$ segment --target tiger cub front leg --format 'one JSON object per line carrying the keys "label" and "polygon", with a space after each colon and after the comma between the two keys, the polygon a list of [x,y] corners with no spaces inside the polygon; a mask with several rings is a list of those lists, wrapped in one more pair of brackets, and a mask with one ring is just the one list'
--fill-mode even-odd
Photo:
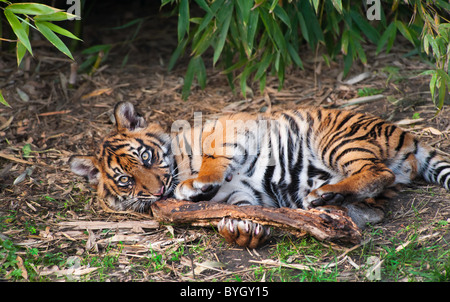
{"label": "tiger cub front leg", "polygon": [[207,201],[214,197],[225,180],[231,181],[232,173],[228,170],[233,170],[230,166],[241,158],[245,152],[245,147],[239,142],[246,142],[245,133],[235,127],[239,125],[238,121],[248,119],[250,116],[243,114],[235,114],[237,115],[221,117],[211,128],[206,127],[201,135],[202,151],[202,160],[200,169],[198,175],[194,178],[188,179],[180,183],[175,191],[175,198],[194,201]]}
{"label": "tiger cub front leg", "polygon": [[389,186],[393,184],[395,180],[395,175],[388,167],[381,163],[375,164],[362,163],[362,168],[353,172],[349,172],[350,176],[335,184],[327,184],[310,192],[303,201],[303,207],[306,209],[327,205],[340,205],[344,202],[360,202],[367,198],[372,198],[377,196],[385,190]]}
{"label": "tiger cub front leg", "polygon": [[175,196],[177,199],[194,201],[207,201],[213,198],[218,191],[225,180],[230,181],[231,179],[231,174],[227,176],[227,172],[230,161],[230,159],[222,156],[215,156],[203,155],[202,162],[200,170],[196,178],[187,179],[178,185],[175,190]]}

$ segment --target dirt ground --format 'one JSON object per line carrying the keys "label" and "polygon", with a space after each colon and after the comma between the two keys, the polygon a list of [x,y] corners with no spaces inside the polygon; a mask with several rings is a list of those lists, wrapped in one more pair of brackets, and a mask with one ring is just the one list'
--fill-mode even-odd
{"label": "dirt ground", "polygon": [[[106,253],[110,245],[120,242],[124,251],[121,269],[108,277],[115,280],[134,280],[132,271],[127,271],[127,264],[148,252],[149,241],[155,251],[164,250],[176,240],[186,243],[201,242],[219,262],[227,264],[227,270],[241,275],[244,281],[249,266],[265,261],[271,248],[283,235],[277,234],[261,249],[253,251],[227,246],[213,229],[187,228],[176,226],[146,227],[147,217],[129,214],[109,213],[100,207],[88,185],[70,172],[66,162],[71,154],[86,154],[92,152],[101,137],[112,129],[110,115],[116,102],[126,100],[135,103],[148,120],[158,122],[168,130],[175,120],[193,120],[193,112],[202,112],[204,119],[212,118],[224,112],[278,110],[306,104],[337,107],[361,98],[361,91],[375,92],[374,100],[347,107],[358,111],[371,113],[396,122],[444,152],[450,153],[450,115],[448,106],[437,116],[429,91],[429,77],[417,75],[430,67],[415,57],[404,57],[410,50],[400,43],[388,54],[374,55],[375,49],[367,48],[369,63],[365,66],[355,63],[349,76],[342,80],[342,62],[336,61],[327,66],[324,61],[305,48],[301,54],[305,70],[289,69],[283,89],[279,91],[277,79],[268,77],[266,94],[260,96],[257,83],[250,84],[253,91],[245,100],[239,93],[233,94],[224,76],[207,61],[207,86],[204,91],[195,86],[187,102],[181,99],[181,90],[188,59],[181,60],[173,71],[167,72],[168,60],[176,45],[176,23],[154,12],[133,42],[118,44],[110,52],[106,60],[94,74],[79,74],[73,88],[67,85],[71,62],[49,45],[39,40],[33,41],[34,58],[30,59],[28,68],[17,69],[14,54],[2,50],[0,57],[0,88],[11,107],[0,106],[0,216],[6,217],[14,213],[14,219],[3,219],[2,223],[11,225],[0,233],[2,239],[9,238],[24,247],[34,247],[47,251],[64,251],[68,257],[90,253]],[[450,216],[450,194],[440,187],[418,181],[391,201],[389,215],[379,227],[386,236],[406,227],[419,216],[424,221],[447,221]],[[89,19],[84,28],[82,49],[95,45],[125,41],[135,28],[119,30],[110,28],[129,22],[134,16],[132,11],[126,11],[118,18],[100,18],[103,24]],[[167,275],[161,271],[145,277],[140,276],[139,280],[185,281],[175,266]],[[78,229],[70,223],[97,222],[111,222],[110,229],[118,228],[111,237],[100,228]],[[422,232],[448,242],[450,238],[448,229],[436,233],[431,228]],[[75,56],[78,65],[86,60],[87,56],[76,51]],[[52,275],[52,267],[39,267],[41,275]],[[181,255],[180,265],[190,266],[189,255]],[[123,222],[133,222],[132,227],[123,227]],[[123,59],[128,54],[130,59],[121,67]],[[216,278],[221,280],[229,276],[224,274]],[[209,276],[200,279],[210,282]]]}

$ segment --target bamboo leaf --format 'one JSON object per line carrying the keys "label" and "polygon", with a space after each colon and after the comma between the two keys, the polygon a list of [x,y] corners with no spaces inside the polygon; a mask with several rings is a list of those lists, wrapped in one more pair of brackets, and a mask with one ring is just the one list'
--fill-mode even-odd
{"label": "bamboo leaf", "polygon": [[437,78],[437,74],[434,69],[433,71],[432,69],[433,73],[433,74],[431,78],[429,86],[430,86],[431,97],[434,101],[435,91]]}
{"label": "bamboo leaf", "polygon": [[219,58],[222,52],[228,33],[230,22],[232,17],[233,7],[227,9],[227,14],[223,23],[221,24],[220,31],[218,38],[218,42],[217,42],[213,57],[213,65],[215,65]]}
{"label": "bamboo leaf", "polygon": [[72,55],[70,51],[67,47],[62,41],[47,25],[48,22],[43,22],[35,21],[35,24],[37,28],[42,35],[60,51],[66,55],[73,60],[74,60]]}
{"label": "bamboo leaf", "polygon": [[198,56],[202,54],[211,45],[213,36],[214,36],[214,27],[212,23],[208,28],[206,28],[202,35],[199,37],[195,38],[194,37],[192,54]]}
{"label": "bamboo leaf", "polygon": [[272,0],[272,4],[271,4],[269,9],[269,13],[272,13],[277,5],[278,4],[278,0]]}
{"label": "bamboo leaf", "polygon": [[303,65],[300,56],[298,54],[297,50],[289,43],[287,43],[287,48],[290,55],[290,56],[294,62],[297,66],[303,69]]}
{"label": "bamboo leaf", "polygon": [[60,21],[71,20],[75,18],[77,18],[77,16],[66,12],[56,12],[54,13],[42,15],[38,15],[34,17],[34,20],[41,21]]}
{"label": "bamboo leaf", "polygon": [[434,56],[437,58],[438,58],[442,55],[441,54],[437,39],[431,37],[428,41],[432,48]]}
{"label": "bamboo leaf", "polygon": [[59,34],[63,35],[72,39],[78,40],[81,41],[81,40],[69,31],[59,26],[49,22],[44,21],[40,21],[38,22],[42,25],[43,24],[47,27],[52,31]]}
{"label": "bamboo leaf", "polygon": [[266,86],[266,74],[264,73],[259,82],[260,83],[259,88],[260,86],[260,93],[263,94]]}
{"label": "bamboo leaf", "polygon": [[344,78],[347,75],[350,70],[351,67],[353,62],[353,51],[351,47],[350,49],[349,47],[348,52],[344,57]]}
{"label": "bamboo leaf", "polygon": [[195,0],[195,1],[201,8],[207,12],[207,13],[212,14],[212,12],[210,8],[206,2],[205,0]]}
{"label": "bamboo leaf", "polygon": [[320,0],[310,0],[310,2],[313,6],[316,14],[318,13],[319,4]]}
{"label": "bamboo leaf", "polygon": [[273,59],[273,55],[268,49],[264,54],[259,64],[258,63],[258,68],[255,74],[254,79],[255,81],[260,79],[264,74],[266,74],[268,68]]}
{"label": "bamboo leaf", "polygon": [[182,99],[185,100],[188,98],[193,81],[195,73],[195,58],[192,58],[189,63],[187,69],[184,80],[184,83],[182,89]]}
{"label": "bamboo leaf", "polygon": [[189,9],[189,1],[187,0],[180,0],[179,7],[178,29],[178,41],[182,40],[186,33],[189,33],[189,14],[190,16]]}
{"label": "bamboo leaf", "polygon": [[290,28],[291,28],[291,23],[290,18],[286,12],[282,7],[277,5],[274,10],[274,14],[284,23]]}
{"label": "bamboo leaf", "polygon": [[252,11],[251,8],[252,10],[253,1],[236,1],[236,11],[241,15],[243,24],[245,27],[249,23],[250,15]]}
{"label": "bamboo leaf", "polygon": [[353,10],[350,10],[350,15],[361,31],[369,40],[375,44],[377,44],[380,38],[380,36],[376,29],[364,18],[361,15],[361,14]]}
{"label": "bamboo leaf", "polygon": [[184,53],[187,43],[188,42],[187,39],[185,39],[180,42],[179,42],[177,47],[171,56],[168,66],[168,70],[171,71],[175,65],[176,62],[181,55],[183,53]]}
{"label": "bamboo leaf", "polygon": [[11,108],[11,107],[8,103],[4,98],[1,89],[0,92],[0,103],[1,103],[6,106]]}
{"label": "bamboo leaf", "polygon": [[306,41],[308,43],[310,43],[309,33],[308,32],[308,28],[306,24],[305,20],[300,10],[298,11],[297,12],[297,16],[301,32],[303,37]]}
{"label": "bamboo leaf", "polygon": [[249,21],[247,29],[247,45],[248,49],[245,51],[251,54],[252,52],[256,34],[258,27],[259,15],[257,11],[251,11],[249,19]]}
{"label": "bamboo leaf", "polygon": [[439,90],[438,103],[437,105],[438,109],[442,109],[442,108],[444,104],[446,93],[446,78],[445,80],[442,76],[438,81],[439,81]]}
{"label": "bamboo leaf", "polygon": [[[393,22],[387,27],[385,31],[380,38],[378,42],[378,44],[376,52],[377,56],[379,54],[386,43],[388,44],[385,52],[389,52],[392,46],[392,44],[395,38],[397,29],[396,24]],[[393,41],[390,44],[389,41]]]}
{"label": "bamboo leaf", "polygon": [[41,15],[47,15],[52,14],[57,12],[61,12],[61,10],[47,5],[36,3],[15,3],[6,7],[5,10],[11,11],[12,12],[16,14],[20,14]]}
{"label": "bamboo leaf", "polygon": [[427,55],[429,54],[429,42],[430,34],[426,34],[423,39],[423,46],[424,50]]}
{"label": "bamboo leaf", "polygon": [[343,32],[341,40],[341,50],[343,54],[347,54],[348,52],[349,38],[350,32],[347,30]]}
{"label": "bamboo leaf", "polygon": [[402,22],[398,20],[397,20],[394,22],[397,28],[405,38],[409,41],[414,45],[416,44],[414,40],[413,36],[409,28]]}
{"label": "bamboo leaf", "polygon": [[15,14],[9,10],[5,9],[4,13],[10,25],[18,39],[30,53],[32,55],[32,51],[30,42],[27,34],[22,26],[21,22],[20,22]]}
{"label": "bamboo leaf", "polygon": [[[16,51],[17,65],[20,66],[22,60],[25,55],[27,50],[23,43],[19,41],[17,41],[16,46]],[[22,27],[28,37],[29,34],[29,26],[27,22],[22,22]]]}
{"label": "bamboo leaf", "polygon": [[198,84],[200,85],[201,89],[204,89],[206,86],[206,68],[203,60],[200,56],[196,58],[196,67]]}
{"label": "bamboo leaf", "polygon": [[182,99],[186,100],[189,96],[192,84],[195,76],[197,76],[198,82],[202,90],[206,85],[206,69],[203,61],[200,56],[196,56],[191,59],[188,65],[186,73],[182,90]]}
{"label": "bamboo leaf", "polygon": [[343,11],[342,0],[332,0],[332,3],[333,5],[340,14],[342,14]]}

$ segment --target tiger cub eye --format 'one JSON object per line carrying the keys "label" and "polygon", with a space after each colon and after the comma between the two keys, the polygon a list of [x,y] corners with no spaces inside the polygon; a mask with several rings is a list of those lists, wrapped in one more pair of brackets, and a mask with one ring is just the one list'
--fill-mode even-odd
{"label": "tiger cub eye", "polygon": [[141,158],[143,162],[145,165],[149,165],[151,160],[151,151],[147,150],[145,151],[141,154]]}
{"label": "tiger cub eye", "polygon": [[120,176],[118,180],[120,184],[124,185],[128,183],[130,179],[130,177],[125,175],[121,176]]}

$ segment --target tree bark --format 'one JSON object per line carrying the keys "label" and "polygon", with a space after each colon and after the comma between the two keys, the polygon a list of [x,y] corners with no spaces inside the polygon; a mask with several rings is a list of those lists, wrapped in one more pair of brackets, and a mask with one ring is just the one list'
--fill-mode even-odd
{"label": "tree bark", "polygon": [[345,211],[334,208],[330,208],[325,211],[313,209],[308,210],[285,208],[273,208],[258,206],[239,206],[213,202],[195,202],[183,201],[172,199],[158,201],[152,204],[151,208],[154,216],[158,221],[167,223],[188,224],[200,226],[215,225],[224,217],[245,220],[250,220],[261,224],[283,229],[294,234],[306,233],[322,241],[328,241],[346,244],[358,244],[361,240],[361,234],[359,229],[349,216],[346,215]]}

